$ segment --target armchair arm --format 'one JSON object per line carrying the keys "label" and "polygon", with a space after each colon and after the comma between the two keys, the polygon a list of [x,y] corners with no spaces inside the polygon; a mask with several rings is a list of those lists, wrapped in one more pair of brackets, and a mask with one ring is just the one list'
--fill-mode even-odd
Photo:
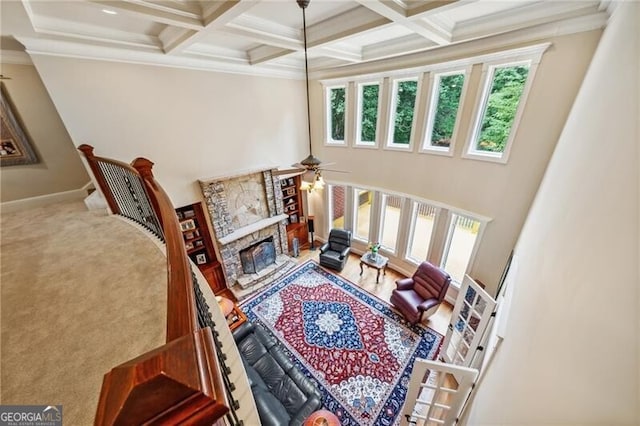
{"label": "armchair arm", "polygon": [[322,407],[322,402],[320,398],[316,395],[312,395],[291,419],[289,424],[303,424],[304,420],[308,418],[311,414],[317,410]]}
{"label": "armchair arm", "polygon": [[421,303],[417,308],[420,311],[426,311],[439,304],[440,302],[435,298],[430,298]]}
{"label": "armchair arm", "polygon": [[414,281],[413,278],[409,277],[409,278],[400,279],[396,281],[396,285],[398,290],[405,290],[412,289],[414,285]]}
{"label": "armchair arm", "polygon": [[346,247],[345,250],[344,248],[340,254],[340,260],[344,259],[349,253],[350,251],[350,247]]}
{"label": "armchair arm", "polygon": [[254,325],[251,323],[247,321],[234,330],[232,334],[236,343],[238,343],[243,340],[246,336],[254,332]]}
{"label": "armchair arm", "polygon": [[320,253],[322,253],[326,252],[329,248],[329,242],[325,242],[320,248]]}

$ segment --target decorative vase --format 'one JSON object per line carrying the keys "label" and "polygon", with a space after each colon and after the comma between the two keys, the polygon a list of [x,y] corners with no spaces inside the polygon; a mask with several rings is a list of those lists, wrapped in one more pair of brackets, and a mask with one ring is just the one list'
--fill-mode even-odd
{"label": "decorative vase", "polygon": [[378,255],[377,251],[371,251],[370,256],[369,256],[372,261],[376,261],[377,259],[377,255]]}

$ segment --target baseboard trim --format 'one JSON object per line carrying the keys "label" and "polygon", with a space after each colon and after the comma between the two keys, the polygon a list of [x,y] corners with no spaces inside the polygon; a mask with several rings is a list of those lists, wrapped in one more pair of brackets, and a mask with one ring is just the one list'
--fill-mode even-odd
{"label": "baseboard trim", "polygon": [[81,188],[74,190],[61,192],[11,201],[0,203],[0,212],[5,213],[10,213],[48,205],[60,202],[68,201],[83,200],[87,195],[86,189]]}

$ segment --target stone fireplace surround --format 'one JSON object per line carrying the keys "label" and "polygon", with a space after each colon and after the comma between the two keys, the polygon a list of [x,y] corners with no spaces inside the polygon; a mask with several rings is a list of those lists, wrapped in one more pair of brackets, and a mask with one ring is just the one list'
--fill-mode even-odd
{"label": "stone fireplace surround", "polygon": [[[283,213],[282,195],[280,189],[280,179],[272,174],[272,169],[263,169],[234,175],[199,180],[213,227],[216,250],[224,272],[227,285],[239,299],[246,297],[247,289],[256,290],[269,282],[269,278],[273,279],[281,274],[282,270],[290,268],[296,264],[286,254],[288,250],[286,229],[287,215]],[[276,252],[276,263],[257,274],[244,274],[239,253],[242,250],[271,237],[273,240]]]}

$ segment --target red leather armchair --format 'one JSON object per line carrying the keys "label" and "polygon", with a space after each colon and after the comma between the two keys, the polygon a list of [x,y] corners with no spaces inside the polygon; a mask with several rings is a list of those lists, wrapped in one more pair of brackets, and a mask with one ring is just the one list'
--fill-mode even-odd
{"label": "red leather armchair", "polygon": [[425,261],[418,268],[412,277],[401,279],[396,281],[397,288],[393,291],[390,300],[393,305],[397,308],[410,323],[415,324],[421,321],[423,317],[427,317],[433,314],[444,299],[450,283],[451,279],[450,275],[445,271]]}

